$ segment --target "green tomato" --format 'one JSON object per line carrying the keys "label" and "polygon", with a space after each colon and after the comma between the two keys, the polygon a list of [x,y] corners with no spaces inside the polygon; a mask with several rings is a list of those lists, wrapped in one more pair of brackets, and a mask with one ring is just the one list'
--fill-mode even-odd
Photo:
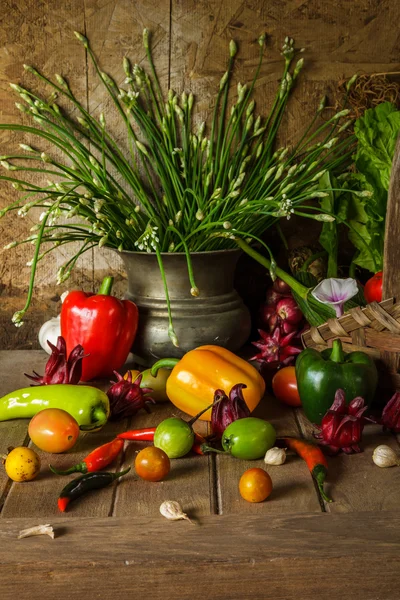
{"label": "green tomato", "polygon": [[156,429],[154,436],[154,446],[163,450],[169,458],[178,458],[187,454],[192,448],[194,441],[194,434],[190,425],[182,419],[173,417],[161,422]]}
{"label": "green tomato", "polygon": [[222,437],[222,445],[224,450],[237,458],[248,460],[258,459],[264,457],[266,452],[274,445],[276,438],[276,432],[273,426],[268,422],[264,420],[252,417],[245,417],[237,420],[231,423],[225,430]]}

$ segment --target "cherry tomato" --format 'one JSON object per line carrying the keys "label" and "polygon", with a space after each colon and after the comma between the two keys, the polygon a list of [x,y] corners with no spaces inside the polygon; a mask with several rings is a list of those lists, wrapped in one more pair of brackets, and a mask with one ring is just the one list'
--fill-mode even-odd
{"label": "cherry tomato", "polygon": [[166,453],[162,450],[153,446],[149,446],[140,451],[137,455],[135,461],[135,468],[138,476],[145,480],[155,482],[163,480],[168,474],[170,470],[170,461]]}
{"label": "cherry tomato", "polygon": [[156,429],[154,437],[154,446],[163,450],[169,458],[179,458],[186,455],[191,449],[193,445],[195,437],[192,429],[188,423],[181,419],[176,417],[171,417],[161,422]]}
{"label": "cherry tomato", "polygon": [[[150,388],[154,391],[149,395],[157,402],[165,402],[169,400],[166,391],[166,383],[171,371],[170,369],[162,368],[157,371],[157,377],[152,377],[150,368],[142,372],[135,370],[131,370],[132,380],[135,381],[138,376],[142,373],[142,379],[140,385],[141,388]],[[124,376],[125,380],[127,378],[129,371]]]}
{"label": "cherry tomato", "polygon": [[373,301],[382,302],[382,283],[383,271],[378,272],[371,278],[367,281],[364,287],[364,296],[368,304]]}
{"label": "cherry tomato", "polygon": [[251,417],[245,417],[232,422],[225,430],[222,436],[221,442],[224,450],[236,458],[247,460],[254,460],[264,457],[266,452],[274,445],[276,438],[276,432],[273,426],[268,422],[262,419]]}
{"label": "cherry tomato", "polygon": [[301,402],[298,390],[295,370],[295,366],[288,366],[277,371],[272,380],[272,386],[274,395],[281,401],[286,404],[292,406],[301,406]]}
{"label": "cherry tomato", "polygon": [[28,434],[35,445],[43,451],[53,453],[59,453],[67,451],[73,447],[77,440],[79,435],[79,426],[75,418],[63,409],[49,408],[39,411],[31,420],[28,427]]}
{"label": "cherry tomato", "polygon": [[244,472],[239,481],[239,492],[243,499],[249,502],[255,503],[262,502],[270,496],[273,487],[271,478],[267,472],[260,468],[252,468]]}

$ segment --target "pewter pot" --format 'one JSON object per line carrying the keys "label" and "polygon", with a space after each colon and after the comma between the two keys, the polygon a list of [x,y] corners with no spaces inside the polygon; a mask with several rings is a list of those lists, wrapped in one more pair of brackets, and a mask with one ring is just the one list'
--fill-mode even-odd
{"label": "pewter pot", "polygon": [[193,297],[190,293],[191,287],[188,276],[186,257],[184,253],[163,253],[162,258],[168,286],[174,328],[178,338],[179,348],[174,346],[168,336],[168,315],[163,284],[156,256],[152,253],[134,252],[120,252],[125,265],[128,279],[128,290],[124,297],[135,301],[139,310],[139,327],[132,351],[136,355],[150,362],[163,357],[180,357],[188,351],[201,345],[212,344],[222,346],[235,352],[248,340],[251,325],[249,312],[233,286],[235,269],[241,250],[231,250],[191,253],[195,281],[199,291],[199,297]]}

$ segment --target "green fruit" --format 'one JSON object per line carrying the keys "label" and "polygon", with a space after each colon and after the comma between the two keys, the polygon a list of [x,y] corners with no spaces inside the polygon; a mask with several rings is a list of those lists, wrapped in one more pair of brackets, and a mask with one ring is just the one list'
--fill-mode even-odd
{"label": "green fruit", "polygon": [[192,448],[194,441],[194,434],[190,425],[186,422],[179,418],[172,417],[161,422],[156,429],[154,436],[154,446],[163,450],[169,458],[178,458],[187,454]]}
{"label": "green fruit", "polygon": [[276,432],[273,426],[268,422],[264,420],[252,417],[246,417],[232,422],[225,430],[222,437],[222,445],[224,450],[233,456],[241,459],[250,460],[258,459],[264,457],[266,452],[274,445],[276,438]]}

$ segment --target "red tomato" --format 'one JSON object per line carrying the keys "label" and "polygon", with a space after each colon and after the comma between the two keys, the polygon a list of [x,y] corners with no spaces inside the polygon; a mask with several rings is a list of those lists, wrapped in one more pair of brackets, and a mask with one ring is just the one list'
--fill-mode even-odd
{"label": "red tomato", "polygon": [[135,461],[135,468],[138,476],[145,480],[154,482],[163,480],[168,474],[170,470],[170,460],[167,454],[162,450],[153,446],[149,446],[140,451],[137,455]]}
{"label": "red tomato", "polygon": [[268,498],[272,491],[272,480],[267,472],[260,468],[251,468],[244,472],[239,481],[239,491],[242,498],[249,502],[256,503],[261,502]]}
{"label": "red tomato", "polygon": [[61,453],[67,451],[73,447],[77,440],[80,432],[79,425],[72,415],[61,409],[50,408],[39,411],[31,420],[28,427],[28,433],[33,443],[40,449],[46,452],[53,453]]}
{"label": "red tomato", "polygon": [[281,401],[291,406],[301,406],[301,400],[298,392],[296,375],[294,366],[288,366],[277,371],[272,380],[272,386],[274,395]]}
{"label": "red tomato", "polygon": [[382,302],[382,281],[383,271],[378,272],[371,278],[367,281],[364,287],[364,296],[368,304],[373,301]]}

